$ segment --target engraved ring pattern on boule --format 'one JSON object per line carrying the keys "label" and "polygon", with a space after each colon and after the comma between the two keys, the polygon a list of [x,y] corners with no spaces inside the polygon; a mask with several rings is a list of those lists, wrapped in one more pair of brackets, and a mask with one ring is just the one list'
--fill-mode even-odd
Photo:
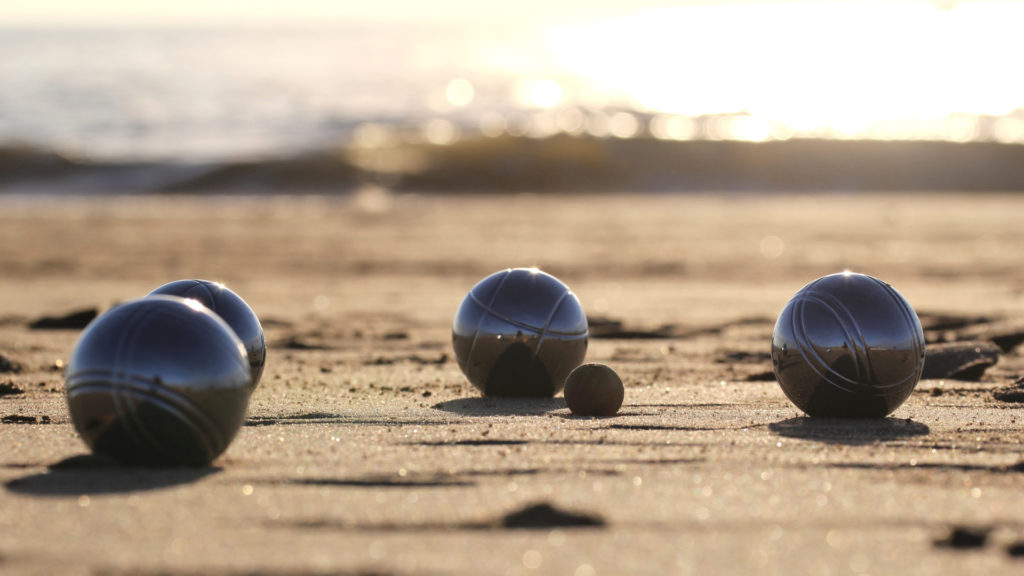
{"label": "engraved ring pattern on boule", "polygon": [[809,415],[835,416],[883,416],[894,410],[909,396],[920,377],[924,359],[924,339],[919,320],[907,301],[888,284],[864,274],[843,273],[826,276],[808,284],[793,297],[780,314],[772,338],[773,369],[786,396]]}
{"label": "engraved ring pattern on boule", "polygon": [[456,313],[452,335],[456,359],[467,379],[485,395],[550,397],[560,391],[569,372],[581,363],[586,351],[588,334],[585,315],[578,300],[568,287],[556,278],[537,269],[519,268],[500,271],[483,279],[469,291]]}
{"label": "engraved ring pattern on boule", "polygon": [[167,465],[206,465],[225,450],[243,423],[251,389],[251,371],[244,347],[232,329],[219,317],[195,300],[159,295],[119,304],[92,322],[81,335],[72,352],[66,372],[66,397],[71,418],[77,432],[92,450],[128,464]]}

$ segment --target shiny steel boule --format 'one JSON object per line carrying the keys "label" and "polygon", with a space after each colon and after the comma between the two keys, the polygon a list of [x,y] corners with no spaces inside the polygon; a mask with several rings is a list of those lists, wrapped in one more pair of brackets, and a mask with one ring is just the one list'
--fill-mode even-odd
{"label": "shiny steel boule", "polygon": [[252,383],[253,389],[259,384],[266,360],[266,347],[263,329],[257,316],[248,304],[234,292],[222,284],[204,280],[188,279],[175,281],[164,285],[152,291],[149,295],[170,295],[197,300],[224,320],[234,331],[245,346],[252,372]]}
{"label": "shiny steel boule", "polygon": [[556,278],[535,268],[505,269],[487,277],[474,286],[461,303],[453,323],[453,348],[460,368],[472,384],[487,396],[550,397],[562,390],[567,375],[584,361],[588,342],[587,320],[580,302],[567,286]]}
{"label": "shiny steel boule", "polygon": [[786,396],[799,408],[810,416],[841,417],[883,417],[894,411],[909,397],[921,376],[924,365],[925,343],[921,323],[909,303],[893,288],[881,280],[862,274],[844,272],[823,277],[805,286],[786,305],[778,319],[773,332],[771,353],[774,372]]}
{"label": "shiny steel boule", "polygon": [[83,332],[72,353],[66,372],[66,393],[71,418],[78,433],[94,452],[110,456],[125,464],[158,465],[206,465],[225,450],[243,423],[251,389],[251,371],[242,342],[222,319],[196,301],[170,296],[152,296],[118,305],[93,321]]}

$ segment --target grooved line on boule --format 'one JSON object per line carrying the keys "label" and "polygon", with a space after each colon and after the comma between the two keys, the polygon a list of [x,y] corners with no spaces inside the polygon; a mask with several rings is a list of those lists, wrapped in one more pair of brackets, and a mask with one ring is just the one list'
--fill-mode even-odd
{"label": "grooved line on boule", "polygon": [[[877,382],[869,361],[870,352],[863,334],[848,308],[832,295],[814,290],[804,290],[804,297],[828,309],[843,330],[847,341],[855,355],[855,359],[862,355],[868,366],[868,377],[872,385],[865,391],[876,397],[898,396],[902,393],[905,383],[917,377],[919,370],[913,371],[905,377],[888,384]],[[847,382],[857,387],[864,387],[860,382],[852,381],[833,371],[815,351],[807,335],[804,320],[804,309],[807,301],[802,298],[794,312],[793,329],[794,337],[798,339],[798,350],[811,369],[825,381],[839,389],[849,393],[855,393],[839,383],[836,379]],[[852,338],[847,322],[855,326],[861,346],[857,346],[857,341]],[[906,321],[908,321],[905,308],[897,298],[898,307]],[[890,290],[892,289],[880,281],[872,279]],[[915,337],[915,349],[919,343]],[[861,372],[858,364],[858,375]],[[799,326],[796,324],[799,316]]]}
{"label": "grooved line on boule", "polygon": [[587,331],[579,332],[567,332],[556,330],[550,330],[545,327],[535,326],[510,318],[493,310],[491,306],[486,305],[470,293],[472,300],[483,310],[492,316],[517,327],[535,332],[545,331],[551,334],[565,336],[581,336],[588,333]]}
{"label": "grooved line on boule", "polygon": [[217,300],[215,295],[208,285],[199,281],[195,281],[195,286],[200,287],[206,292],[209,297],[210,304],[209,309],[217,313]]}
{"label": "grooved line on boule", "polygon": [[[853,391],[832,380],[825,374],[833,372],[827,366],[823,359],[814,352],[812,344],[809,340],[804,319],[804,309],[808,300],[801,298],[795,307],[792,316],[792,330],[794,337],[797,341],[797,350],[800,354],[809,368],[823,380],[844,392],[852,394]],[[856,385],[855,381],[849,383]],[[838,376],[844,380],[843,376]],[[828,308],[827,304],[823,303]]]}
{"label": "grooved line on boule", "polygon": [[[207,452],[210,459],[220,452],[218,448],[225,445],[225,440],[214,422],[204,413],[191,403],[189,399],[164,386],[158,386],[145,378],[122,373],[112,374],[105,371],[91,371],[77,374],[73,377],[75,381],[69,385],[68,393],[69,397],[93,391],[105,392],[112,395],[124,394],[126,398],[142,398],[177,416],[180,421],[188,426]],[[169,454],[145,429],[144,423],[136,421],[128,423],[143,427],[141,434],[148,443],[166,458],[172,460],[176,459],[173,454]],[[134,406],[135,402],[131,402],[133,415],[137,415]],[[117,416],[124,420],[120,411]],[[87,381],[79,383],[83,378]]]}
{"label": "grooved line on boule", "polygon": [[123,331],[117,345],[114,366],[116,370],[113,389],[111,395],[119,421],[123,422],[134,442],[139,443],[147,443],[167,458],[172,456],[165,449],[149,432],[145,424],[139,417],[135,408],[135,402],[131,402],[129,391],[124,388],[130,388],[123,379],[115,377],[124,373],[122,358],[132,355],[138,334],[159,308],[153,307],[134,314],[130,317],[132,322]]}
{"label": "grooved line on boule", "polygon": [[216,425],[187,399],[166,386],[157,385],[149,375],[133,375],[123,370],[124,358],[133,356],[140,331],[157,316],[187,328],[193,327],[189,322],[157,306],[129,315],[125,329],[121,331],[114,348],[113,371],[86,371],[75,375],[75,380],[91,374],[103,374],[109,384],[68,384],[68,396],[72,396],[82,389],[105,389],[112,400],[117,417],[134,441],[147,444],[167,459],[176,460],[175,455],[168,452],[151,432],[147,424],[139,416],[137,408],[139,394],[174,415],[191,429],[207,453],[210,460],[220,452],[216,447],[225,445],[224,439]]}
{"label": "grooved line on boule", "polygon": [[[915,358],[922,358],[925,353],[925,345],[922,331],[920,328],[920,321],[917,317],[916,313],[896,290],[891,286],[882,282],[883,285],[890,296],[895,302],[910,332],[913,332],[913,341]],[[906,381],[913,377],[920,379],[924,366],[924,362],[916,362],[917,369],[901,383]]]}
{"label": "grooved line on boule", "polygon": [[[863,346],[863,355],[868,371],[868,377],[871,383],[871,393],[876,396],[883,397],[901,395],[905,385],[908,381],[918,379],[920,370],[914,370],[901,379],[888,383],[882,383],[873,370],[871,363],[870,349],[861,329],[848,308],[831,294],[815,292],[820,297],[831,299],[839,309],[844,311],[851,324],[856,327],[858,335]],[[915,333],[915,350],[920,350],[916,336],[917,332],[908,315],[907,305],[891,286],[876,278],[869,276],[865,277],[886,290],[887,294],[893,299],[896,306],[911,332]],[[842,323],[842,319],[837,315],[838,320]],[[923,369],[923,364],[919,367]]]}
{"label": "grooved line on boule", "polygon": [[824,292],[814,291],[810,294],[821,304],[827,307],[842,329],[847,343],[854,356],[858,379],[855,384],[860,385],[862,381],[874,382],[876,380],[871,363],[869,346],[856,319],[847,306],[834,295]]}
{"label": "grooved line on boule", "polygon": [[551,322],[557,313],[564,300],[572,293],[567,290],[561,295],[552,308],[542,329],[541,329],[539,341],[533,351],[532,359],[536,359],[539,355],[542,346],[545,341]]}
{"label": "grooved line on boule", "polygon": [[481,307],[484,313],[481,314],[473,333],[473,340],[466,358],[467,367],[472,367],[472,362],[480,335],[480,328],[485,319],[487,314],[492,314],[490,309],[506,281],[512,275],[512,269],[506,269],[504,275],[492,295],[489,303],[485,305],[475,296],[474,292],[475,286],[469,292],[468,296],[475,304]]}

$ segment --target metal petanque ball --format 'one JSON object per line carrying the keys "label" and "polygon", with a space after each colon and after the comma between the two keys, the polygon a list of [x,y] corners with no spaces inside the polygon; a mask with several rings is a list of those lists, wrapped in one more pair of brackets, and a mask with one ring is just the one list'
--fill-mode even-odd
{"label": "metal petanque ball", "polygon": [[487,277],[474,286],[461,303],[453,323],[453,348],[460,368],[472,384],[487,396],[550,397],[562,390],[567,375],[584,360],[588,342],[588,324],[580,302],[567,286],[556,278],[535,268],[505,269]]}
{"label": "metal petanque ball", "polygon": [[263,329],[257,316],[248,304],[234,292],[222,284],[204,280],[189,279],[175,281],[164,285],[152,291],[149,295],[170,295],[197,300],[224,320],[234,331],[245,346],[252,372],[252,383],[253,389],[259,384],[265,363],[266,355],[266,347]]}
{"label": "metal petanque ball", "polygon": [[206,465],[224,451],[243,424],[251,389],[251,372],[244,348],[237,336],[223,320],[196,301],[172,296],[151,296],[116,306],[92,322],[77,341],[66,370],[66,392],[70,415],[77,432],[95,453],[107,455],[123,463],[141,465]]}
{"label": "metal petanque ball", "polygon": [[924,365],[925,343],[921,323],[909,303],[895,290],[885,282],[864,274],[845,272],[823,277],[806,285],[789,301],[778,318],[772,337],[772,360],[774,372],[786,396],[799,408],[810,416],[839,417],[884,417],[896,409],[909,397],[921,376]]}

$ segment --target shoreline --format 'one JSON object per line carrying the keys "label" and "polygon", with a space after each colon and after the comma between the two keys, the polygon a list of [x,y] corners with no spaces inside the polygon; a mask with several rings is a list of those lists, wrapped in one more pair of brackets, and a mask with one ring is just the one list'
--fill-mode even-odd
{"label": "shoreline", "polygon": [[369,184],[400,191],[476,194],[527,191],[539,193],[564,192],[717,192],[1016,191],[1024,190],[1024,146],[990,142],[872,141],[799,139],[765,142],[660,140],[650,137],[622,139],[559,135],[543,138],[504,136],[495,138],[469,137],[446,145],[397,143],[365,147],[349,145],[274,157],[200,162],[88,160],[50,151],[19,146],[0,147],[0,193],[86,193],[213,194],[234,193],[267,194],[342,194]]}

